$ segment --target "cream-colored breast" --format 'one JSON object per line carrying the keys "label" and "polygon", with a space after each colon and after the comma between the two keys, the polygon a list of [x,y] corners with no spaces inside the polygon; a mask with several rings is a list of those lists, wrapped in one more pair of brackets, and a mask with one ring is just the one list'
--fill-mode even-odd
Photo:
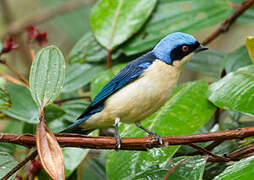
{"label": "cream-colored breast", "polygon": [[97,113],[87,120],[83,127],[87,129],[113,125],[115,118],[119,117],[121,122],[129,123],[133,123],[137,121],[141,121],[150,115],[158,110],[168,99],[179,78],[180,71],[181,70],[177,68],[159,60],[156,60],[139,78],[132,83],[129,84],[108,98],[108,99],[105,103],[104,109],[101,112]]}

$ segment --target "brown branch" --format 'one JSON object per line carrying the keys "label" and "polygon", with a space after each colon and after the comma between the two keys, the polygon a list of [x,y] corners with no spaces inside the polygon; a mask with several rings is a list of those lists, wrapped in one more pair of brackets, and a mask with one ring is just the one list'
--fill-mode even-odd
{"label": "brown branch", "polygon": [[76,9],[81,8],[85,5],[95,2],[97,1],[95,0],[78,0],[80,1],[75,1],[67,3],[65,3],[59,6],[50,8],[46,8],[41,10],[37,12],[33,15],[25,19],[22,19],[15,22],[11,24],[3,34],[4,35],[0,38],[6,37],[8,35],[12,36],[13,35],[17,35],[21,33],[25,30],[25,28],[32,25],[36,25],[45,21],[58,15],[72,11]]}
{"label": "brown branch", "polygon": [[254,0],[248,0],[242,3],[242,4],[232,16],[227,19],[221,24],[219,28],[210,34],[210,35],[201,43],[205,45],[209,43],[219,36],[220,35],[225,32],[229,30],[230,26],[234,23],[236,19],[250,7],[254,4]]}
{"label": "brown branch", "polygon": [[[234,139],[241,139],[247,137],[254,136],[254,127],[245,127],[247,128],[242,128],[234,130],[223,131],[217,132],[213,132],[197,134],[176,136],[162,137],[163,141],[163,145],[159,145],[157,141],[152,137],[127,138],[122,138],[121,150],[146,150],[151,148],[155,148],[166,147],[170,145],[187,145],[191,143],[214,141]],[[101,137],[103,136],[96,137],[88,136],[77,134],[61,134],[56,137],[58,142],[61,146],[76,147],[88,148],[95,149],[115,149],[116,142],[114,137]],[[0,142],[5,142],[17,144],[22,145],[27,147],[31,147],[35,146],[35,137],[32,135],[24,135],[10,134],[0,133]]]}
{"label": "brown branch", "polygon": [[24,160],[19,163],[4,176],[1,180],[8,180],[9,176],[10,177],[22,167],[29,161],[34,159],[37,155],[37,151],[34,151],[30,153]]}

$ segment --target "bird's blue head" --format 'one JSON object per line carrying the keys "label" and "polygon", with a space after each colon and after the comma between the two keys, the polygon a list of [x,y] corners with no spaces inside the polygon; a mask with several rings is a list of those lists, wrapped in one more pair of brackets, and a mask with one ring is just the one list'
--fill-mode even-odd
{"label": "bird's blue head", "polygon": [[176,32],[168,35],[164,38],[156,45],[152,51],[155,56],[159,59],[167,63],[168,64],[172,64],[176,60],[181,60],[186,56],[191,53],[195,51],[196,52],[207,49],[207,48],[201,45],[200,44],[193,36],[185,33],[180,32]]}

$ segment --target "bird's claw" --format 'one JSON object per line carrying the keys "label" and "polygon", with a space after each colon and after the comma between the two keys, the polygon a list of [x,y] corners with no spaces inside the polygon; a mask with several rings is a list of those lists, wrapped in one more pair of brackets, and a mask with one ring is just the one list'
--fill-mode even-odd
{"label": "bird's claw", "polygon": [[115,136],[116,140],[116,150],[119,150],[121,147],[122,140],[120,136],[118,135]]}
{"label": "bird's claw", "polygon": [[155,133],[151,133],[150,136],[153,136],[160,145],[164,144],[163,143],[163,141],[159,135]]}

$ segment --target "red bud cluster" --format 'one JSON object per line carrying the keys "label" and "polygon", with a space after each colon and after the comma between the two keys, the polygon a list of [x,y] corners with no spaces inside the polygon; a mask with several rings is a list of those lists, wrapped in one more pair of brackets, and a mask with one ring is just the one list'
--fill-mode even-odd
{"label": "red bud cluster", "polygon": [[15,44],[13,38],[11,37],[9,37],[5,39],[5,42],[1,50],[0,49],[0,54],[8,53],[9,52],[18,48],[18,44]]}
{"label": "red bud cluster", "polygon": [[32,40],[36,41],[39,45],[40,46],[41,46],[48,43],[47,34],[46,32],[42,32],[42,33],[37,29],[33,26],[28,26],[26,30],[27,30],[27,34],[30,40]]}

